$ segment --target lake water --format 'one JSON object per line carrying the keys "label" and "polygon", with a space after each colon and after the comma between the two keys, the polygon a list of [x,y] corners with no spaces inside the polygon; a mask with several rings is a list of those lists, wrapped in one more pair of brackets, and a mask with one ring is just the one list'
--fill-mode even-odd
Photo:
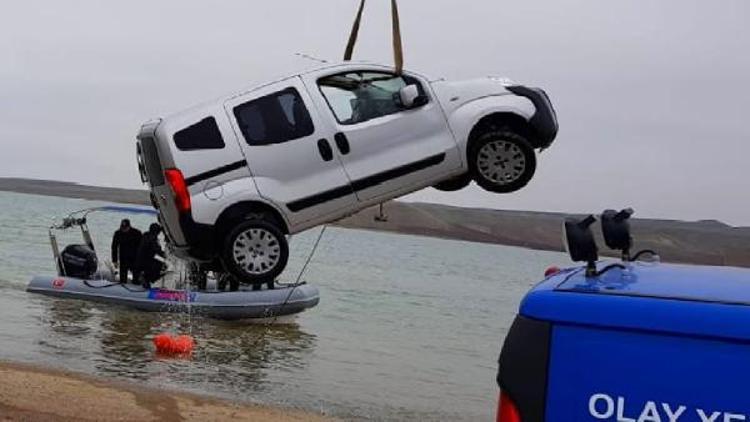
{"label": "lake water", "polygon": [[[29,294],[23,290],[32,275],[54,273],[47,231],[53,217],[103,203],[91,201],[0,192],[0,359],[36,363],[103,376],[218,396],[230,399],[317,411],[352,420],[491,420],[497,401],[496,362],[503,339],[524,293],[540,279],[546,266],[567,262],[565,255],[502,246],[328,227],[303,279],[320,288],[321,304],[299,316],[294,324],[267,326],[218,321],[171,314],[150,314],[113,306]],[[156,358],[151,341],[154,334],[167,330],[192,331],[198,345],[191,361]],[[318,228],[292,238],[290,264],[282,279],[293,280],[317,235]],[[109,254],[109,241],[122,215],[97,214],[89,220],[99,250]],[[131,217],[135,226],[145,229],[150,221],[143,217]],[[62,237],[61,244],[80,243],[79,236]]]}

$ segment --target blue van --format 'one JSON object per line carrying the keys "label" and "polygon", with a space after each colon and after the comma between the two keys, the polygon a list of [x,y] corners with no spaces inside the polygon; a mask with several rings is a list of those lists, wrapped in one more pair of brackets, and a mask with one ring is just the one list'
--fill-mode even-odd
{"label": "blue van", "polygon": [[[497,420],[503,422],[560,422],[583,421],[640,422],[725,422],[750,421],[750,363],[750,269],[635,262],[625,259],[607,265],[589,261],[586,266],[557,271],[531,290],[522,301],[518,314],[506,338],[499,361],[498,383],[501,391]],[[572,256],[575,248],[568,244]]]}

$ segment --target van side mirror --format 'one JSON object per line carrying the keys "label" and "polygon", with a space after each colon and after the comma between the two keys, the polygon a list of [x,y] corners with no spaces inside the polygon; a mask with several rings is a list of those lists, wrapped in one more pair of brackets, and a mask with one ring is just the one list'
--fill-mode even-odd
{"label": "van side mirror", "polygon": [[404,108],[409,109],[423,105],[426,103],[426,99],[424,96],[420,95],[420,91],[418,86],[414,84],[404,86],[404,87],[400,89],[399,94],[399,99],[401,104]]}

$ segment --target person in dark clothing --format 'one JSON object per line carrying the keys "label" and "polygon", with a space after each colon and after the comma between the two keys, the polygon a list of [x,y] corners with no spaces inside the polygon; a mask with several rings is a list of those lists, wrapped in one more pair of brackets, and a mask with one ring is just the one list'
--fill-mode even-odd
{"label": "person in dark clothing", "polygon": [[142,235],[140,231],[132,227],[128,219],[123,219],[118,230],[114,233],[111,248],[112,263],[117,267],[119,267],[120,283],[125,284],[128,280],[128,271],[132,274],[134,283],[137,282],[136,273],[134,266],[136,259],[137,250],[141,240]]}
{"label": "person in dark clothing", "polygon": [[149,227],[149,231],[142,236],[137,252],[136,261],[137,273],[143,277],[143,287],[150,288],[151,284],[160,278],[164,265],[165,254],[159,243],[158,237],[162,230],[161,225],[154,223]]}

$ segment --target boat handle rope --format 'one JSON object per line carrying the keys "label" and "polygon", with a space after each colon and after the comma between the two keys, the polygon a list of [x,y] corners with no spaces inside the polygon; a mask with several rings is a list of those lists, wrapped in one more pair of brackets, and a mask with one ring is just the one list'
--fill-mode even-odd
{"label": "boat handle rope", "polygon": [[137,289],[133,289],[125,284],[117,282],[113,282],[109,284],[103,285],[94,285],[90,284],[90,280],[82,280],[83,284],[84,284],[88,287],[96,289],[108,288],[116,286],[120,286],[129,291],[138,293],[148,291],[148,289],[143,288]]}
{"label": "boat handle rope", "polygon": [[645,249],[641,250],[631,257],[630,262],[637,261],[637,260],[644,255],[650,255],[658,257],[658,253],[655,251],[651,249]]}
{"label": "boat handle rope", "polygon": [[[128,283],[112,282],[110,284],[102,285],[94,285],[90,284],[90,280],[81,279],[83,283],[88,287],[96,289],[108,288],[116,286],[120,286],[129,291],[137,293],[149,291],[150,290],[142,287],[138,289],[132,288],[126,284]],[[175,271],[170,270],[164,272],[157,280],[157,281],[163,278],[169,274]]]}

